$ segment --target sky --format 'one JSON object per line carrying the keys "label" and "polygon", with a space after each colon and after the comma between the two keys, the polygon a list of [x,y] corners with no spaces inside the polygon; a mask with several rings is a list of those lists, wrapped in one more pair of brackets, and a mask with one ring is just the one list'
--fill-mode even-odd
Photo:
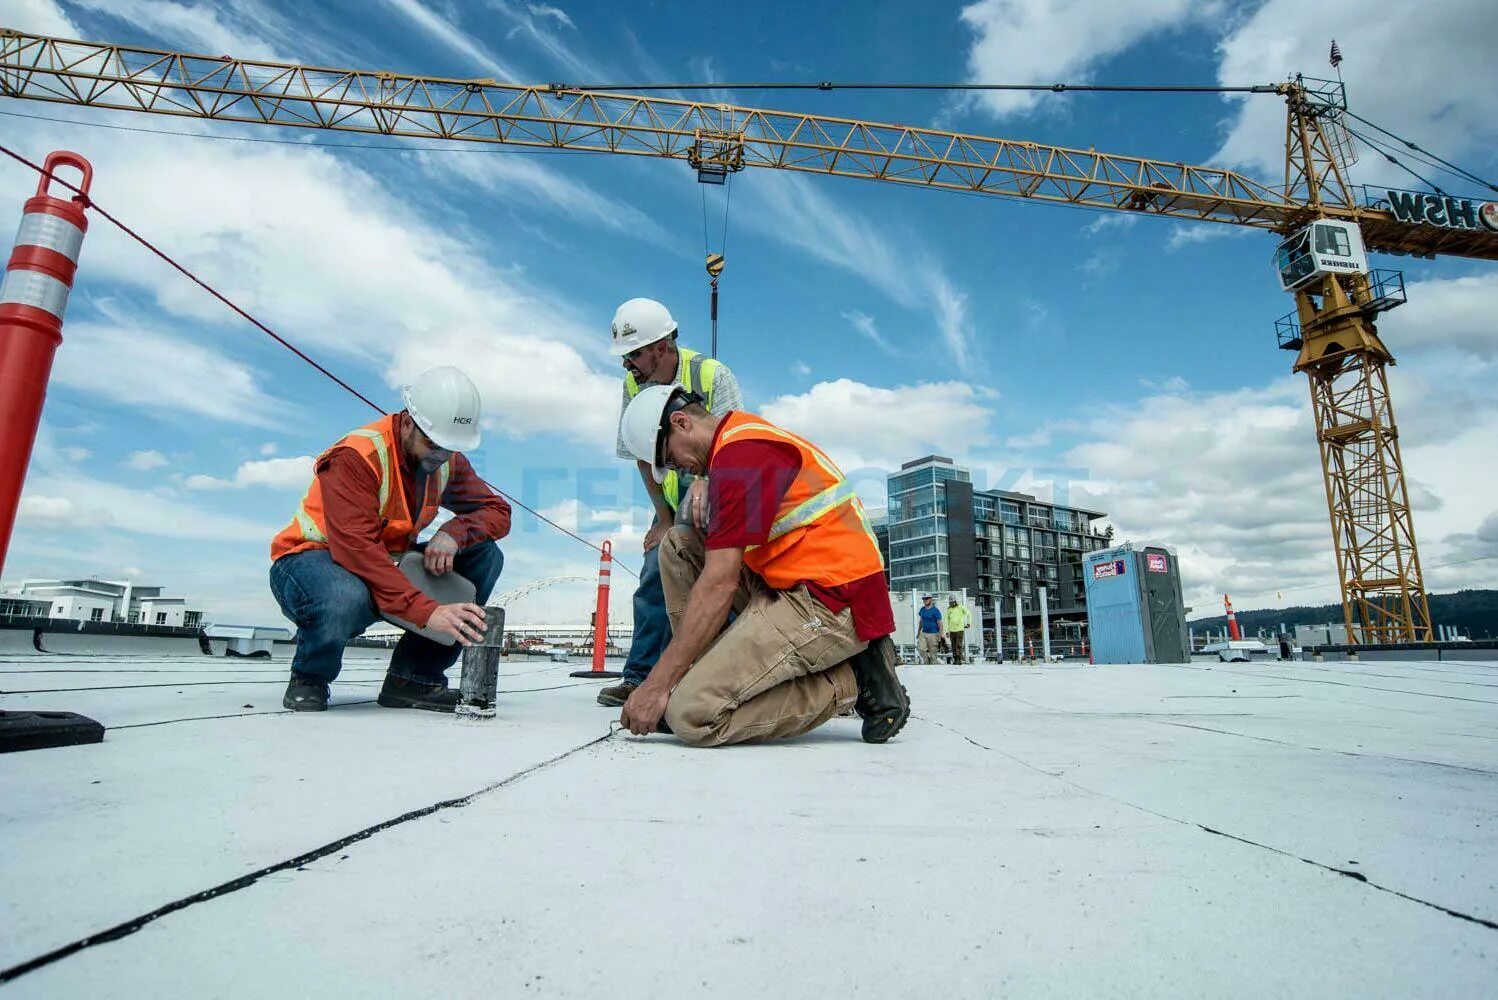
{"label": "sky", "polygon": [[[1191,605],[1210,615],[1228,591],[1240,610],[1336,600],[1338,594],[1306,383],[1275,344],[1273,321],[1293,308],[1270,268],[1274,237],[1256,231],[764,170],[744,170],[725,189],[700,186],[686,163],[592,154],[540,153],[185,120],[0,99],[2,141],[33,159],[66,147],[93,161],[95,199],[370,397],[395,410],[401,384],[434,363],[462,365],[484,394],[484,446],[471,457],[490,481],[637,567],[649,508],[633,467],[614,458],[620,370],[606,351],[613,308],[635,295],[666,302],[691,348],[708,348],[707,249],[726,251],[718,356],[738,374],[749,407],[829,449],[872,506],[883,506],[884,474],[933,451],[970,467],[978,487],[1020,489],[1106,511],[1119,537],[1177,549]],[[223,0],[0,0],[0,25],[63,36],[313,64],[521,82],[615,83],[840,80],[1207,84],[1275,83],[1298,71],[1321,77],[1335,36],[1352,110],[1485,178],[1498,178],[1498,66],[1487,51],[1498,8],[1483,0],[1409,4],[1080,0],[758,5],[410,0]],[[4,578],[96,575],[164,585],[223,621],[279,621],[266,584],[269,538],[291,518],[318,452],[372,416],[360,403],[97,218],[86,241]],[[1375,257],[1374,265],[1405,270],[1410,301],[1379,324],[1399,363],[1389,374],[1429,588],[1496,586],[1498,537],[1497,266],[1486,262]],[[919,125],[1237,169],[1271,184],[1283,178],[1284,106],[1276,96],[837,91],[734,93],[741,104]],[[509,606],[514,623],[582,623],[591,610],[597,554],[519,510],[497,593],[560,578]],[[1366,147],[1352,172],[1359,183],[1421,186]],[[10,160],[0,165],[0,205],[17,214],[36,177]],[[630,576],[617,572],[611,618],[627,620]],[[1478,195],[1476,185],[1419,169],[1451,192]]]}

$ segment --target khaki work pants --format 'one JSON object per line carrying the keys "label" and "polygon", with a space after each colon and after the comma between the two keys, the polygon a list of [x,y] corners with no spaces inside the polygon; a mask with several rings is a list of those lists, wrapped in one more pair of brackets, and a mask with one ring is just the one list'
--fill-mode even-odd
{"label": "khaki work pants", "polygon": [[[775,591],[746,567],[733,603],[738,615],[688,670],[669,698],[665,718],[675,735],[693,746],[713,746],[798,736],[815,728],[853,704],[859,692],[849,660],[868,645],[858,639],[848,607],[833,615],[801,585],[789,591]],[[674,632],[678,632],[692,588],[702,572],[706,556],[703,534],[693,528],[676,526],[661,543],[660,567],[667,611]]]}
{"label": "khaki work pants", "polygon": [[939,642],[939,634],[932,632],[920,632],[918,636],[918,652],[922,663],[928,665],[936,664]]}

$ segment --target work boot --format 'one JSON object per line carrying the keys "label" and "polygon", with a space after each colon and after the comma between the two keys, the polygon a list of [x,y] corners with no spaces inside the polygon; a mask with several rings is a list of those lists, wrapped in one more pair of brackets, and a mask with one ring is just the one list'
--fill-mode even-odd
{"label": "work boot", "polygon": [[888,636],[869,643],[867,648],[848,661],[853,668],[859,692],[854,707],[863,719],[862,738],[867,743],[884,743],[898,733],[909,718],[910,705],[907,693],[897,677],[895,647]]}
{"label": "work boot", "polygon": [[293,673],[283,697],[283,707],[298,712],[324,711],[328,709],[329,689],[328,683],[301,675]]}
{"label": "work boot", "polygon": [[624,681],[617,685],[600,689],[596,699],[598,704],[605,707],[622,707],[638,685],[629,681]]}
{"label": "work boot", "polygon": [[447,688],[445,684],[437,684],[408,680],[387,674],[376,703],[383,707],[415,709],[449,713],[453,713],[460,699],[460,691]]}

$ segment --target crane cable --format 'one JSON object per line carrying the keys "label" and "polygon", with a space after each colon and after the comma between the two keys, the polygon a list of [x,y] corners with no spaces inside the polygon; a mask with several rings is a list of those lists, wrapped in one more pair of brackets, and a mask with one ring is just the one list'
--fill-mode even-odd
{"label": "crane cable", "polygon": [[1421,147],[1412,141],[1404,138],[1364,118],[1349,110],[1344,109],[1343,113],[1390,138],[1414,152],[1423,154],[1437,161],[1453,173],[1485,187],[1498,193],[1498,186],[1456,165]]}
{"label": "crane cable", "polygon": [[1405,164],[1386,149],[1380,143],[1376,142],[1366,135],[1347,126],[1348,133],[1365,143],[1369,148],[1382,155],[1384,159],[1394,166],[1409,174],[1422,184],[1426,185],[1436,193],[1443,195],[1447,193],[1440,186],[1429,180]]}
{"label": "crane cable", "polygon": [[728,235],[728,223],[733,173],[729,171],[724,178],[724,201],[719,248],[716,252],[709,234],[707,195],[708,184],[699,183],[701,195],[705,266],[710,279],[710,309],[711,343],[709,357],[717,359],[717,328],[719,308],[719,278],[726,265],[726,247]]}
{"label": "crane cable", "polygon": [[[126,235],[190,280],[234,312],[376,412],[384,415],[386,411],[368,397],[248,312],[101,206],[85,191],[0,143],[0,152],[75,193],[85,206],[92,209]],[[580,536],[495,486],[474,471],[478,479],[498,495],[569,537],[601,553],[602,547]],[[615,559],[615,565],[638,579],[638,574]]]}

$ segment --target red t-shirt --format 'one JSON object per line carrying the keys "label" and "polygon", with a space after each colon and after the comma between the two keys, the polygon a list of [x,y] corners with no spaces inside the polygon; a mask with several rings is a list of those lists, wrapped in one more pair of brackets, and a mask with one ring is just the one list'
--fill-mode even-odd
{"label": "red t-shirt", "polygon": [[[753,439],[733,442],[713,449],[708,468],[710,521],[706,542],[707,549],[741,548],[766,542],[783,498],[801,467],[800,450],[786,442]],[[887,581],[882,570],[863,578],[836,586],[825,586],[803,580],[810,593],[834,615],[850,606],[858,639],[868,641],[891,634],[895,628]]]}

